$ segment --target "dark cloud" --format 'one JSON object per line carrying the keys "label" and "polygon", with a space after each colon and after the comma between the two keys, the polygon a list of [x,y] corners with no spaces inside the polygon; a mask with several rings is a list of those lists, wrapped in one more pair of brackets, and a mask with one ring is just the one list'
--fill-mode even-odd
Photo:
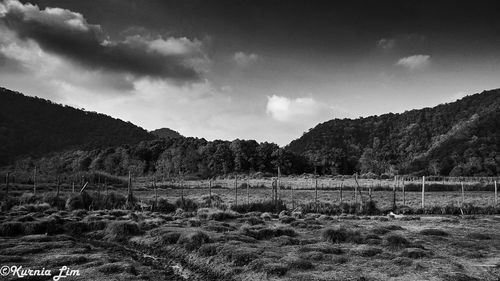
{"label": "dark cloud", "polygon": [[181,81],[199,80],[200,76],[200,66],[207,60],[201,49],[201,43],[196,40],[192,41],[186,38],[171,38],[164,39],[160,37],[151,38],[140,35],[129,37],[121,41],[113,41],[107,40],[99,25],[88,24],[83,15],[68,10],[57,8],[46,8],[42,10],[32,4],[22,4],[17,1],[7,1],[0,5],[0,22],[22,39],[31,39],[37,42],[43,50],[63,56],[90,68],[94,69],[128,73],[139,76],[149,76],[159,78],[168,78]]}

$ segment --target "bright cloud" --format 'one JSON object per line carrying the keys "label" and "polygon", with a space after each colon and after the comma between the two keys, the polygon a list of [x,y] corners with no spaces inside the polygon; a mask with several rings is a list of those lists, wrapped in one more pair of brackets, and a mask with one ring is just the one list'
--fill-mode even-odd
{"label": "bright cloud", "polygon": [[415,70],[424,68],[430,64],[431,60],[431,59],[430,55],[424,55],[418,54],[420,55],[414,55],[406,57],[399,59],[396,63],[397,66],[402,66],[407,68],[411,70]]}
{"label": "bright cloud", "polygon": [[233,58],[237,65],[243,67],[247,67],[255,63],[259,58],[260,57],[256,54],[252,53],[248,54],[243,52],[236,52],[233,56]]}
{"label": "bright cloud", "polygon": [[302,97],[293,99],[282,96],[275,95],[268,97],[266,108],[266,113],[276,120],[282,122],[295,122],[315,120],[321,120],[326,121],[325,117],[331,113],[330,108],[319,103],[311,97]]}

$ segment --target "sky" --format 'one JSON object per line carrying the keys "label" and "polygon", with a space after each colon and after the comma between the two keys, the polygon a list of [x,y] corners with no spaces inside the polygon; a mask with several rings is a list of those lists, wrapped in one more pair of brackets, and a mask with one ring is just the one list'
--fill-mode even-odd
{"label": "sky", "polygon": [[148,130],[167,127],[184,135],[214,140],[252,139],[285,145],[319,123],[336,118],[355,118],[392,112],[397,113],[454,101],[466,95],[500,87],[500,3],[496,1],[415,1],[385,0],[375,1],[217,0],[147,0],[48,0],[30,1],[4,0],[0,3],[0,86],[67,105],[102,113],[131,122]]}

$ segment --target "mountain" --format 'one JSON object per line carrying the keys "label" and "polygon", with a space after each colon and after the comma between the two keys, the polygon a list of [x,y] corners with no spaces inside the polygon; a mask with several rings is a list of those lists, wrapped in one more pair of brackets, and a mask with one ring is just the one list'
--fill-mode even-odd
{"label": "mountain", "polygon": [[143,129],[130,123],[102,114],[82,110],[67,106],[60,105],[47,100],[36,97],[31,97],[0,87],[0,165],[8,164],[20,156],[40,156],[49,152],[71,149],[90,149],[128,144],[135,144],[145,140],[151,140],[155,137]]}
{"label": "mountain", "polygon": [[151,131],[150,133],[158,137],[159,138],[182,138],[183,136],[178,132],[174,130],[167,128],[161,128]]}
{"label": "mountain", "polygon": [[322,123],[311,129],[300,138],[292,142],[285,148],[309,159],[321,173],[332,173],[351,174],[355,172],[382,174],[427,174],[461,176],[494,176],[500,174],[500,90],[496,89],[465,97],[455,102],[439,105],[435,107],[409,111],[399,114],[387,114],[356,119],[335,119]]}

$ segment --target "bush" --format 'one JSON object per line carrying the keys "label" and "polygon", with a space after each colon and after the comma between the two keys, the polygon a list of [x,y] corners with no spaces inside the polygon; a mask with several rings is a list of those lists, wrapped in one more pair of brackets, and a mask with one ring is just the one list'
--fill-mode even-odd
{"label": "bush", "polygon": [[23,224],[19,222],[5,222],[0,224],[0,236],[15,236],[22,235],[24,230],[23,228]]}
{"label": "bush", "polygon": [[215,256],[217,253],[217,245],[215,244],[203,244],[198,250],[199,255],[204,257]]}
{"label": "bush", "polygon": [[168,244],[176,244],[178,241],[181,235],[180,233],[176,232],[170,232],[161,236],[163,243]]}
{"label": "bush", "polygon": [[170,213],[175,212],[175,211],[177,208],[175,204],[170,203],[164,198],[159,198],[156,206],[155,211],[160,212],[166,213]]}
{"label": "bush", "polygon": [[308,260],[300,258],[296,258],[296,259],[289,260],[287,263],[289,268],[292,268],[300,270],[306,270],[313,269],[314,267],[314,265]]}
{"label": "bush", "polygon": [[178,239],[177,243],[183,245],[185,249],[190,251],[195,250],[199,248],[204,244],[209,242],[210,240],[209,236],[205,233],[201,231],[194,231],[196,232],[191,232],[183,235]]}
{"label": "bush", "polygon": [[182,197],[178,199],[177,199],[175,203],[176,207],[181,209],[187,212],[193,212],[197,210],[198,209],[198,205],[194,200],[187,198]]}
{"label": "bush", "polygon": [[137,223],[130,221],[114,221],[107,225],[104,231],[105,233],[105,239],[111,241],[124,241],[130,236],[139,234],[140,230]]}
{"label": "bush", "polygon": [[430,228],[432,229],[425,229],[421,231],[420,230],[420,234],[428,236],[446,236],[450,235],[446,232],[440,229],[434,229]]}
{"label": "bush", "polygon": [[276,201],[276,202],[272,200],[266,200],[268,201],[254,202],[247,204],[232,205],[230,209],[239,213],[258,212],[271,212],[278,213],[284,210],[286,210],[286,205],[284,201],[280,200]]}
{"label": "bush", "polygon": [[246,227],[242,228],[242,234],[260,240],[270,239],[275,237],[284,236],[294,237],[298,235],[297,234],[294,229],[288,228],[265,228],[257,227],[259,228],[251,227]]}
{"label": "bush", "polygon": [[479,233],[468,233],[467,236],[467,238],[477,240],[490,240],[491,238],[491,236],[487,234]]}
{"label": "bush", "polygon": [[406,248],[410,246],[410,242],[404,237],[403,236],[394,234],[395,235],[391,235],[386,238],[386,244],[389,248],[396,249]]}
{"label": "bush", "polygon": [[356,243],[362,243],[363,241],[363,237],[362,237],[360,232],[358,231],[348,230],[342,227],[338,228],[330,228],[326,229],[323,231],[322,236],[323,240],[333,243],[351,242]]}
{"label": "bush", "polygon": [[263,265],[262,270],[263,271],[267,274],[269,275],[282,276],[286,274],[288,270],[288,266],[280,263],[268,263]]}

